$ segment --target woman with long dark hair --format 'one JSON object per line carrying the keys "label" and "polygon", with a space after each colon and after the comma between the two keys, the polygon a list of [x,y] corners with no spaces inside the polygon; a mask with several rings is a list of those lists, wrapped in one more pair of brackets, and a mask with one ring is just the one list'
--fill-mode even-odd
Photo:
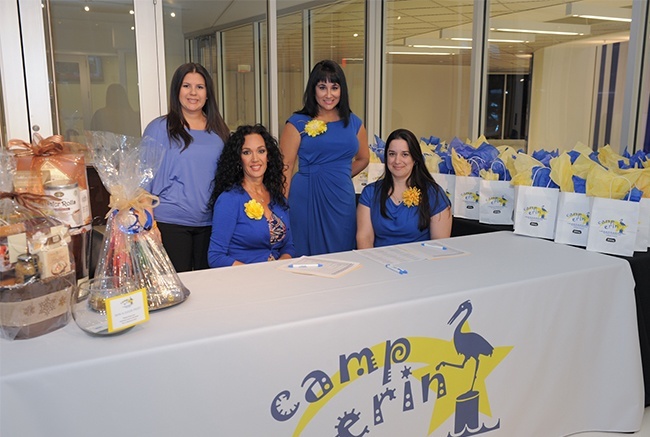
{"label": "woman with long dark hair", "polygon": [[386,142],[384,176],[377,181],[366,186],[362,192],[357,209],[357,245],[359,249],[450,237],[452,222],[450,202],[444,191],[434,180],[427,169],[418,141],[413,133],[405,129],[397,129],[390,134]]}
{"label": "woman with long dark hair", "polygon": [[229,130],[218,109],[212,80],[209,73],[201,64],[187,63],[178,67],[172,78],[169,97],[170,101],[168,114],[155,119],[146,128],[143,135],[154,138],[165,147],[165,154],[161,165],[149,187],[150,192],[159,197],[160,203],[153,211],[161,234],[163,244],[177,272],[208,268],[207,252],[211,231],[211,212],[208,207],[211,190],[210,185],[217,168],[217,163],[229,134]]}
{"label": "woman with long dark hair", "polygon": [[263,126],[258,124],[253,126],[241,126],[232,134],[221,155],[214,181],[210,203],[213,207],[212,233],[208,253],[208,259],[210,267],[218,267],[244,264],[292,258],[294,254],[288,207],[283,193],[285,181],[282,157],[277,142]]}
{"label": "woman with long dark hair", "polygon": [[[355,218],[356,200],[352,178],[364,169],[369,161],[369,150],[366,130],[360,118],[350,110],[347,82],[344,72],[335,61],[325,60],[315,64],[310,75],[303,98],[304,107],[289,118],[280,137],[280,145],[284,158],[287,181],[286,193],[291,207],[291,219],[297,255],[311,255],[351,250],[355,247],[356,222]],[[298,172],[293,174],[298,159]]]}

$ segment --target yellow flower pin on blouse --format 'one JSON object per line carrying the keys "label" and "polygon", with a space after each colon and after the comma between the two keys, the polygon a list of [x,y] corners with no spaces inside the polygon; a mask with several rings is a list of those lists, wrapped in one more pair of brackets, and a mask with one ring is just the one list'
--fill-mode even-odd
{"label": "yellow flower pin on blouse", "polygon": [[256,220],[260,220],[263,216],[264,211],[264,207],[258,202],[254,199],[252,199],[244,204],[244,209],[247,216],[252,219]]}
{"label": "yellow flower pin on blouse", "polygon": [[403,192],[403,202],[405,206],[410,207],[419,205],[420,200],[421,192],[417,187],[411,187]]}
{"label": "yellow flower pin on blouse", "polygon": [[327,123],[321,120],[313,119],[306,123],[304,131],[307,135],[311,137],[315,137],[327,131]]}

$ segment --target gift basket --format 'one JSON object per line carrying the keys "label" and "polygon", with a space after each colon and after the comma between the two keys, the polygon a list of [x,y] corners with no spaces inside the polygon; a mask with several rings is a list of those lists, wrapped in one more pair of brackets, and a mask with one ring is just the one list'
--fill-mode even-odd
{"label": "gift basket", "polygon": [[51,196],[29,193],[18,193],[13,188],[13,180],[16,170],[14,154],[0,149],[0,336],[9,339],[25,339],[42,335],[65,326],[70,320],[70,303],[76,280],[75,266],[68,226],[55,218],[45,214],[48,202],[55,200]]}
{"label": "gift basket", "polygon": [[106,228],[94,277],[112,277],[123,283],[133,283],[140,288],[146,289],[149,310],[156,310],[182,303],[189,295],[189,290],[183,285],[163,247],[153,216],[153,209],[158,204],[158,199],[143,188],[151,181],[164,156],[164,150],[162,145],[149,137],[138,139],[106,132],[92,132],[88,134],[93,156],[93,162],[104,185],[111,196]]}
{"label": "gift basket", "polygon": [[47,194],[46,203],[51,215],[69,226],[72,250],[74,255],[78,282],[85,282],[89,277],[90,243],[92,229],[89,190],[86,168],[86,159],[87,147],[81,144],[65,141],[61,134],[44,138],[36,132],[31,143],[17,139],[9,140],[9,147],[15,158],[14,190],[18,193]]}

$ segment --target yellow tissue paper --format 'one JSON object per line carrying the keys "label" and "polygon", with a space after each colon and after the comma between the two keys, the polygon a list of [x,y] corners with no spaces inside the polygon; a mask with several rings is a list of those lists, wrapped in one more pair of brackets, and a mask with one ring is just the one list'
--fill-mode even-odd
{"label": "yellow tissue paper", "polygon": [[550,161],[550,166],[551,170],[550,175],[551,179],[559,186],[562,192],[575,192],[572,176],[573,176],[573,170],[571,162],[571,157],[565,152],[556,157],[552,158]]}
{"label": "yellow tissue paper", "polygon": [[635,184],[640,174],[638,173],[628,173],[624,175],[617,174],[600,166],[592,166],[586,178],[586,193],[588,196],[618,199],[623,199]]}
{"label": "yellow tissue paper", "polygon": [[576,159],[573,164],[573,173],[577,176],[586,179],[592,167],[599,167],[603,168],[601,165],[591,159],[587,156],[581,153]]}
{"label": "yellow tissue paper", "polygon": [[371,150],[369,156],[369,162],[372,163],[376,163],[380,164],[382,163],[380,158],[378,157],[377,153]]}
{"label": "yellow tissue paper", "polygon": [[487,143],[489,144],[485,136],[483,135],[481,135],[478,139],[471,143],[470,144],[469,139],[466,143],[471,145],[474,148],[479,148],[483,143]]}
{"label": "yellow tissue paper", "polygon": [[606,167],[611,170],[619,169],[619,161],[623,160],[625,164],[629,166],[629,159],[624,157],[613,150],[610,145],[606,145],[598,150],[598,159],[600,163]]}
{"label": "yellow tissue paper", "polygon": [[577,142],[573,149],[573,150],[578,152],[579,153],[588,157],[592,152],[592,149],[580,142]]}
{"label": "yellow tissue paper", "polygon": [[495,173],[491,170],[487,170],[481,169],[479,172],[479,176],[483,179],[488,180],[492,180],[494,181],[499,180],[499,174]]}
{"label": "yellow tissue paper", "polygon": [[532,168],[538,166],[543,167],[542,163],[531,156],[524,153],[518,153],[514,162],[514,172],[511,171],[512,177],[512,185],[532,185],[532,180],[533,176],[532,172]]}
{"label": "yellow tissue paper", "polygon": [[459,155],[456,150],[452,149],[452,154],[451,159],[455,174],[458,176],[469,176],[472,170],[471,165],[467,160]]}

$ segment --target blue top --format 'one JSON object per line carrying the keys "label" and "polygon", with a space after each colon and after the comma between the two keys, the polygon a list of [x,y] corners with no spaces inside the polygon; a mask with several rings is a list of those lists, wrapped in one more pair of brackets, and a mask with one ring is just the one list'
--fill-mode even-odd
{"label": "blue top", "polygon": [[271,211],[286,225],[286,231],[279,241],[273,242],[268,220],[264,217],[258,220],[250,218],[245,213],[244,204],[252,199],[242,187],[238,187],[221,193],[215,204],[212,225],[212,232],[208,252],[208,262],[211,267],[231,266],[236,260],[247,264],[267,261],[271,256],[274,260],[286,253],[293,257],[295,253],[290,226],[288,208],[278,205],[273,202],[269,204]]}
{"label": "blue top", "polygon": [[[431,239],[429,226],[422,231],[418,230],[419,212],[418,206],[408,207],[401,203],[396,205],[390,198],[386,198],[386,212],[389,218],[384,218],[381,214],[379,202],[379,188],[383,180],[379,180],[365,186],[360,196],[359,203],[370,208],[371,221],[374,232],[374,247],[378,247],[420,241],[426,241]],[[450,201],[443,190],[430,185],[428,191],[430,206],[430,218],[450,207]]]}
{"label": "blue top", "polygon": [[291,208],[291,222],[297,255],[312,255],[352,250],[356,242],[356,200],[353,182],[351,178],[353,158],[359,150],[358,133],[362,125],[361,119],[352,113],[347,127],[342,120],[327,123],[327,131],[315,137],[310,137],[304,133],[305,124],[312,118],[306,115],[294,113],[288,120],[301,133],[301,141],[298,151],[298,172],[293,176],[289,196],[289,204]]}
{"label": "blue top", "polygon": [[162,116],[153,120],[145,129],[143,136],[150,136],[162,144],[165,151],[164,157],[161,165],[147,189],[150,193],[159,197],[160,203],[154,210],[155,219],[161,222],[194,227],[207,226],[211,224],[212,215],[207,206],[211,193],[211,185],[215,175],[218,161],[224,146],[222,139],[216,133],[197,130],[188,130],[194,139],[189,147],[181,153],[183,145],[176,142],[172,143],[167,132],[166,117]]}

